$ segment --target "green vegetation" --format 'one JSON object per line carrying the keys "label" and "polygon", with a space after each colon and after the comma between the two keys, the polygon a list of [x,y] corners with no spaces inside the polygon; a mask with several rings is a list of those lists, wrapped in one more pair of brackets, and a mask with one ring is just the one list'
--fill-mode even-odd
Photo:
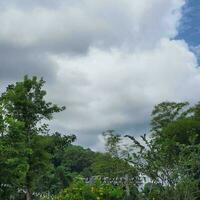
{"label": "green vegetation", "polygon": [[[8,86],[6,90],[0,97],[0,199],[7,200],[30,200],[37,199],[48,200],[52,199],[59,200],[143,200],[191,200],[200,199],[200,103],[190,107],[188,103],[164,102],[159,104],[154,107],[151,118],[151,129],[149,135],[143,135],[140,139],[136,138],[131,135],[116,134],[113,130],[109,130],[103,133],[106,143],[105,149],[106,153],[95,152],[72,144],[76,139],[76,135],[70,135],[62,134],[57,132],[51,133],[48,127],[48,120],[52,119],[54,113],[60,112],[65,109],[45,100],[46,91],[43,91],[44,81],[35,77],[31,78],[25,76],[24,80]],[[121,142],[124,140],[129,142]]]}
{"label": "green vegetation", "polygon": [[92,184],[87,184],[82,180],[79,178],[75,178],[74,182],[69,186],[71,187],[66,188],[64,191],[57,195],[56,200],[78,200],[76,199],[85,200],[105,200],[103,199],[110,200],[120,200],[122,199],[124,195],[124,191],[119,187],[114,187],[110,184],[104,184],[98,181],[97,181]]}

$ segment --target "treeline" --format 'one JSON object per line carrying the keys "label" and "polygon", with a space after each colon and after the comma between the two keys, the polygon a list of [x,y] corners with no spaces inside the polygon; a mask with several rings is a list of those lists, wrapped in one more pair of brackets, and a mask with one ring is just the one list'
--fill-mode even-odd
{"label": "treeline", "polygon": [[[138,191],[137,199],[163,200],[196,200],[200,199],[200,103],[191,106],[186,102],[182,103],[170,102],[164,102],[155,106],[152,112],[151,119],[151,127],[150,134],[146,135],[146,134],[140,136],[140,138],[136,138],[130,135],[121,136],[110,133],[109,139],[115,144],[111,149],[117,150],[119,157],[126,160],[133,165],[136,170],[140,175],[140,179],[143,183],[141,187]],[[127,137],[130,141],[122,148],[119,141],[122,140]]]}
{"label": "treeline", "polygon": [[52,119],[54,113],[66,109],[45,101],[46,92],[42,88],[45,82],[41,79],[39,81],[36,77],[30,78],[25,76],[24,80],[8,86],[6,90],[0,97],[0,199],[6,200],[11,199],[19,200],[26,199],[28,200],[40,198],[35,194],[47,194],[50,196],[54,196],[71,184],[75,177],[80,176],[86,178],[96,176],[109,177],[124,176],[125,172],[135,178],[137,171],[125,161],[117,157],[113,157],[108,153],[97,153],[72,144],[76,139],[76,135],[68,135],[57,133],[51,133],[48,127],[48,120]]}
{"label": "treeline", "polygon": [[[108,130],[103,134],[106,142],[106,153],[93,152],[89,149],[85,149],[80,146],[72,145],[76,139],[76,135],[67,135],[63,133],[51,133],[48,127],[48,120],[52,119],[54,113],[63,111],[66,107],[60,107],[45,100],[46,93],[43,89],[44,81],[35,77],[30,78],[25,76],[24,80],[8,86],[0,98],[0,199],[11,200],[25,200],[40,199],[39,194],[46,194],[42,199],[71,200],[121,200],[125,199],[134,200],[189,200],[200,199],[200,103],[191,106],[186,102],[182,103],[170,102],[164,102],[155,106],[152,113],[151,120],[151,128],[150,133],[135,138],[131,135],[116,134],[113,130]],[[118,184],[114,181],[111,183],[107,183],[101,179],[92,182],[86,183],[84,178],[90,178],[95,176],[119,179],[125,176],[125,182]]]}

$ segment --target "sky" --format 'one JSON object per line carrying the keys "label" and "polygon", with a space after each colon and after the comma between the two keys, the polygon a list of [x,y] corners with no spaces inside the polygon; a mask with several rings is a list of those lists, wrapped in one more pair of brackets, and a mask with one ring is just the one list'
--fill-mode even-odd
{"label": "sky", "polygon": [[187,1],[183,7],[182,10],[182,17],[180,23],[179,29],[178,30],[178,34],[176,38],[177,39],[182,39],[190,46],[190,50],[194,52],[197,57],[199,64],[200,62],[200,19],[200,2],[199,2],[195,0],[187,0]]}
{"label": "sky", "polygon": [[153,106],[163,101],[187,101],[194,103],[200,100],[200,71],[199,67],[200,59],[200,2],[196,0],[63,0],[9,0],[0,2],[0,91],[4,91],[7,84],[21,80],[25,74],[43,77],[46,81],[47,99],[59,105],[63,105],[67,107],[66,111],[55,115],[55,119],[50,123],[51,131],[57,130],[65,134],[76,134],[78,138],[77,143],[93,149],[102,151],[104,147],[102,136],[102,132],[108,129],[113,129],[122,134],[129,134],[137,136],[144,133],[148,133],[150,117]]}

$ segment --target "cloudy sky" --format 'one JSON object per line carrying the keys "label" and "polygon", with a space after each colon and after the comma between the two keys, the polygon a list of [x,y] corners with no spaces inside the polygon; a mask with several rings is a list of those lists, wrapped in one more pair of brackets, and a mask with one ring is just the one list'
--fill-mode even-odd
{"label": "cloudy sky", "polygon": [[62,0],[9,0],[0,2],[0,22],[1,26],[0,33],[0,88],[3,92],[7,84],[21,79],[25,74],[41,76],[47,81],[48,99],[60,105],[66,105],[67,110],[55,116],[56,118],[51,124],[52,130],[58,130],[64,133],[75,133],[78,137],[78,143],[96,150],[103,150],[101,134],[104,130],[114,129],[119,132],[138,135],[148,130],[150,115],[153,106],[162,101],[189,101],[193,103],[200,100],[200,71],[198,62],[200,55],[200,2],[195,0]]}

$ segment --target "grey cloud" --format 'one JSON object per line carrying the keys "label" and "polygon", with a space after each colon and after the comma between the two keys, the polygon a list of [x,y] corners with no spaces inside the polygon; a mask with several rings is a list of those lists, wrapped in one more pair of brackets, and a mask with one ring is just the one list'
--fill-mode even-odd
{"label": "grey cloud", "polygon": [[32,75],[36,75],[40,77],[44,77],[47,81],[53,81],[56,77],[56,63],[51,60],[48,56],[41,52],[37,52],[36,50],[29,48],[20,48],[16,46],[1,43],[0,48],[0,79],[3,80],[16,80],[22,78],[25,74]]}
{"label": "grey cloud", "polygon": [[[53,9],[58,8],[61,6],[63,1],[61,0],[9,0],[5,1],[1,1],[0,3],[0,7],[1,9],[5,9],[9,7],[16,7],[20,9],[32,9],[36,7],[40,7],[53,8]],[[74,2],[74,0],[66,0],[64,1],[70,4]]]}

